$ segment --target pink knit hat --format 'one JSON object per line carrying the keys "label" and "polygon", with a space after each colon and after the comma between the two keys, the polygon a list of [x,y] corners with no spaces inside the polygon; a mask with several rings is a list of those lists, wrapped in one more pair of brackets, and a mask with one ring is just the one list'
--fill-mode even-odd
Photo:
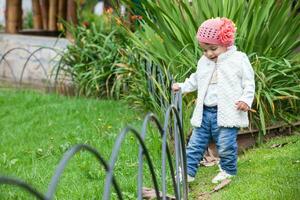
{"label": "pink knit hat", "polygon": [[227,47],[233,45],[234,43],[236,28],[234,23],[230,20],[226,18],[212,18],[214,19],[209,19],[203,22],[199,28],[197,34],[197,38],[199,42],[226,46]]}

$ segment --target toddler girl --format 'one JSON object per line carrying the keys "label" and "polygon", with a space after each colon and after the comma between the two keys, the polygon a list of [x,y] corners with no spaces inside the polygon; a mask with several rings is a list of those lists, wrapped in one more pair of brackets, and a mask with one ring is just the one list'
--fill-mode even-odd
{"label": "toddler girl", "polygon": [[216,18],[207,20],[201,24],[196,35],[200,45],[203,50],[203,56],[199,59],[196,72],[192,74],[184,83],[176,83],[171,86],[174,91],[182,90],[182,93],[192,92],[197,90],[197,100],[191,121],[192,126],[194,127],[192,135],[186,149],[188,182],[193,182],[198,166],[211,139],[215,141],[220,159],[220,172],[217,176],[213,178],[212,182],[217,183],[225,179],[236,175],[237,171],[237,144],[236,139],[239,127],[247,127],[249,123],[247,111],[251,108],[255,90],[254,73],[252,67],[246,54],[237,50],[234,45],[235,31],[236,31],[234,23],[230,20],[226,18]]}

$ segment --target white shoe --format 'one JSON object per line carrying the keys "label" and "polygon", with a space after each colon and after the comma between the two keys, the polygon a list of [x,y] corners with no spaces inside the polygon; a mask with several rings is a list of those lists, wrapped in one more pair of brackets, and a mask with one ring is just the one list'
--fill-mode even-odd
{"label": "white shoe", "polygon": [[222,169],[221,166],[219,162],[218,167],[220,172],[224,170]]}
{"label": "white shoe", "polygon": [[226,179],[233,177],[233,175],[231,175],[222,170],[222,171],[217,174],[212,180],[212,183],[216,183],[214,184],[221,182]]}
{"label": "white shoe", "polygon": [[187,174],[187,182],[190,183],[194,181],[195,179],[195,178]]}

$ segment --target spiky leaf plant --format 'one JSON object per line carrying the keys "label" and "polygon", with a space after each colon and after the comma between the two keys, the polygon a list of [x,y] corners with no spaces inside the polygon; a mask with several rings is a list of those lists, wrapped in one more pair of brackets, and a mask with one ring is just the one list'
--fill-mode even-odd
{"label": "spiky leaf plant", "polygon": [[[260,128],[265,135],[267,126],[275,122],[283,120],[289,122],[299,119],[300,73],[300,52],[296,50],[300,43],[300,15],[297,11],[300,6],[300,2],[272,0],[267,1],[255,0],[237,0],[233,1],[229,0],[203,0],[199,1],[183,0],[141,1],[138,7],[128,0],[122,0],[126,4],[136,12],[137,8],[142,18],[140,31],[128,31],[134,44],[141,54],[160,64],[164,71],[170,71],[175,77],[177,81],[183,81],[191,72],[195,71],[197,61],[201,55],[201,51],[198,46],[195,36],[198,26],[207,19],[214,17],[227,17],[231,19],[236,23],[237,29],[237,34],[236,45],[238,49],[247,53],[252,63],[256,76],[256,88],[255,103],[254,108],[258,111],[251,115],[252,125]],[[164,91],[166,96],[170,91]]]}

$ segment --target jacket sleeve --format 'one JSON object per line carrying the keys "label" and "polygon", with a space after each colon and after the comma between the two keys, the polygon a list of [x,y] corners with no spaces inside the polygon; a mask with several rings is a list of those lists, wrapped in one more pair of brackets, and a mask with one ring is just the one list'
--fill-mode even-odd
{"label": "jacket sleeve", "polygon": [[255,91],[255,85],[254,72],[250,62],[246,54],[243,55],[242,72],[242,83],[243,93],[241,97],[240,97],[238,101],[242,101],[244,102],[251,108],[253,102]]}
{"label": "jacket sleeve", "polygon": [[178,83],[180,88],[181,88],[182,92],[182,93],[186,93],[191,92],[197,90],[197,72],[193,73],[192,73],[189,78],[186,79],[184,83]]}

